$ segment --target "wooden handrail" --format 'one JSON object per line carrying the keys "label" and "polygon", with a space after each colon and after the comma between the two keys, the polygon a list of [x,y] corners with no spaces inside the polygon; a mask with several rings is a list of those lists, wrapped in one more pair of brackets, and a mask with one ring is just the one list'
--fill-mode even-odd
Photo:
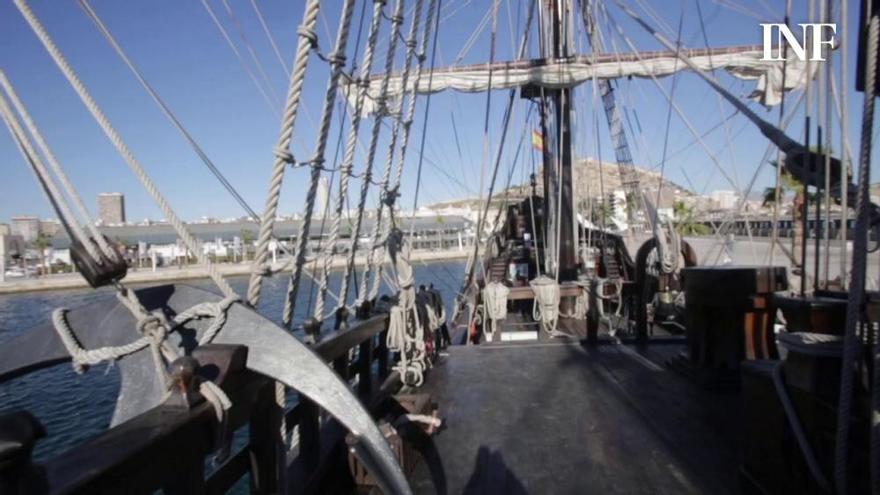
{"label": "wooden handrail", "polygon": [[[184,493],[224,493],[253,468],[250,457],[257,456],[257,470],[271,469],[272,458],[259,459],[266,448],[266,442],[277,442],[277,429],[255,428],[251,418],[262,423],[269,417],[265,415],[273,406],[270,380],[245,370],[240,378],[232,381],[237,385],[227,392],[233,402],[229,428],[233,431],[251,421],[251,442],[232,455],[205,479],[204,472],[204,458],[212,452],[217,427],[212,406],[206,402],[189,409],[165,404],[158,406],[67,451],[42,466],[49,492],[150,492],[161,489]],[[384,345],[384,333],[387,328],[388,314],[380,314],[354,324],[350,329],[331,332],[313,347],[315,351],[325,362],[335,363],[335,369],[344,377],[359,375],[358,393],[368,405],[379,395],[388,393],[387,387],[379,387],[371,394],[374,375],[373,361],[379,361],[378,372],[380,380],[387,377],[387,349]],[[311,429],[317,452],[326,451],[326,444],[334,439],[321,437],[318,421],[319,413],[304,399],[284,414],[288,428],[299,425],[302,432]],[[358,346],[362,357],[353,363],[349,362],[348,351]],[[266,432],[267,438],[254,438],[255,432]]]}

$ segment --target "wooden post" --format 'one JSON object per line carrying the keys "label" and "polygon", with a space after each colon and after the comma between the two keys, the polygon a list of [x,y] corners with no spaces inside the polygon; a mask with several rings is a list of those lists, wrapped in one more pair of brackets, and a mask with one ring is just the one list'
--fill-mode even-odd
{"label": "wooden post", "polygon": [[252,470],[250,478],[251,493],[261,494],[280,493],[284,485],[285,459],[284,444],[280,434],[283,411],[275,401],[275,382],[267,382],[259,392],[249,424],[251,442],[250,447],[250,453]]}
{"label": "wooden post", "polygon": [[358,394],[362,397],[369,397],[372,390],[372,372],[373,342],[375,337],[371,337],[359,345],[359,351],[357,367],[359,376],[358,387]]}
{"label": "wooden post", "polygon": [[312,469],[318,465],[320,454],[320,435],[319,408],[311,401],[301,394],[299,407],[301,408],[300,419],[298,423],[300,440],[299,445],[300,450],[299,455],[303,460],[308,469]]}
{"label": "wooden post", "polygon": [[335,372],[346,382],[350,378],[349,373],[349,355],[348,351],[341,356],[333,361],[333,367]]}
{"label": "wooden post", "polygon": [[205,493],[204,458],[200,456],[190,456],[186,458],[186,462],[176,465],[175,478],[163,487],[161,492],[167,495],[186,495],[201,494]]}
{"label": "wooden post", "polygon": [[389,372],[388,364],[389,360],[389,352],[386,341],[387,335],[387,328],[379,334],[379,343],[376,349],[378,355],[377,358],[379,365],[379,376],[380,380],[384,380],[388,376]]}

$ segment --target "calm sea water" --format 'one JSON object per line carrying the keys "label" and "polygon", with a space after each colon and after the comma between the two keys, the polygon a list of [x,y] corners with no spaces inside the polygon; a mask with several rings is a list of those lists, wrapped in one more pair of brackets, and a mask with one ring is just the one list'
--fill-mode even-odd
{"label": "calm sea water", "polygon": [[[34,413],[47,429],[48,436],[38,442],[34,455],[37,460],[45,460],[105,430],[109,425],[119,387],[119,372],[113,365],[99,365],[78,376],[67,363],[36,372],[0,385],[0,412],[22,408]],[[93,290],[84,289],[4,296],[0,296],[0,346],[17,335],[47,320],[56,307],[74,308],[116,296],[115,292],[107,289]],[[417,284],[433,283],[441,292],[450,315],[452,302],[461,279],[464,261],[454,261],[414,265]],[[280,324],[287,277],[277,276],[265,281],[258,312]],[[297,309],[297,320],[307,317],[314,300],[314,291],[308,278],[298,298]],[[229,278],[234,289],[240,294],[246,293],[247,277]],[[211,289],[215,288],[210,281],[190,281],[185,284]],[[336,271],[330,279],[331,290],[335,291],[339,284],[340,274]]]}

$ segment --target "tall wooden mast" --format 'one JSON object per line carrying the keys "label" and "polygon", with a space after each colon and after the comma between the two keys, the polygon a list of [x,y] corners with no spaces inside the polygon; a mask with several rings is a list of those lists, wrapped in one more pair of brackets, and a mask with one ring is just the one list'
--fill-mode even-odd
{"label": "tall wooden mast", "polygon": [[[543,172],[545,200],[545,218],[549,227],[547,247],[549,259],[554,259],[558,248],[556,268],[560,281],[576,280],[577,276],[577,254],[573,202],[571,113],[572,103],[572,89],[566,88],[557,90],[543,90],[538,93],[540,97],[542,128],[544,135]],[[548,0],[546,14],[541,16],[542,30],[549,42],[545,45],[546,55],[557,60],[570,57],[568,19],[570,12],[568,0]],[[552,118],[548,111],[552,105]]]}

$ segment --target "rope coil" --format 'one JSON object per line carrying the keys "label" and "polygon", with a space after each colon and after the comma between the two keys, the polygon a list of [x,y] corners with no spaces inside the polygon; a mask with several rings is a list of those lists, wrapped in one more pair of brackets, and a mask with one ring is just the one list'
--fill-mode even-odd
{"label": "rope coil", "polygon": [[489,320],[489,331],[485,333],[487,341],[491,341],[497,329],[498,320],[506,319],[507,315],[507,298],[509,294],[509,288],[499,282],[491,282],[483,289],[484,307],[487,319]]}
{"label": "rope coil", "polygon": [[529,282],[534,294],[533,311],[533,319],[541,323],[541,328],[551,335],[555,332],[559,316],[560,290],[559,285],[555,279],[545,276],[540,276]]}

